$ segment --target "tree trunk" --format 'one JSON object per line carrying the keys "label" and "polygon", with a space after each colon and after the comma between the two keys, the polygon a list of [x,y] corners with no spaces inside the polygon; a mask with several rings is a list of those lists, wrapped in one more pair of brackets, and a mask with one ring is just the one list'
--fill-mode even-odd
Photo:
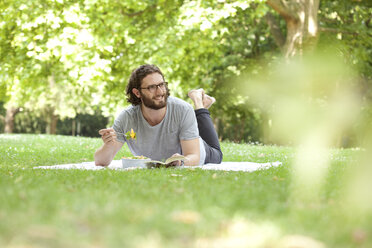
{"label": "tree trunk", "polygon": [[52,118],[50,125],[50,134],[56,134],[57,128],[58,116],[57,116],[53,114],[51,118]]}
{"label": "tree trunk", "polygon": [[75,117],[72,121],[72,136],[75,136],[76,134],[76,119]]}
{"label": "tree trunk", "polygon": [[11,106],[7,108],[6,113],[5,120],[5,124],[4,133],[13,133],[14,129],[14,123],[15,115],[19,112],[19,108],[18,108]]}
{"label": "tree trunk", "polygon": [[54,111],[51,111],[48,115],[47,120],[46,133],[49,134],[56,134],[58,118],[58,116],[54,114]]}
{"label": "tree trunk", "polygon": [[77,124],[77,136],[80,136],[81,134],[81,123],[78,119]]}
{"label": "tree trunk", "polygon": [[[56,134],[57,127],[58,117],[54,112],[55,112],[55,108],[52,104],[52,106],[47,107],[47,122],[46,133],[49,134]],[[55,81],[55,77],[53,71],[49,77],[48,75],[48,80],[50,89],[53,91],[53,88],[54,90],[56,84]],[[59,98],[58,94],[52,94],[51,97],[55,102],[59,102]]]}
{"label": "tree trunk", "polygon": [[[281,48],[286,58],[298,55],[302,55],[304,49],[311,49],[315,47],[318,39],[318,33],[317,14],[319,7],[319,0],[268,0],[267,3],[270,6],[285,19],[286,23],[287,31],[285,42]],[[275,27],[276,25],[271,17],[269,24],[272,30],[277,30]]]}
{"label": "tree trunk", "polygon": [[265,144],[271,144],[276,143],[273,141],[272,132],[273,134],[272,125],[272,121],[267,114],[265,114],[262,116],[263,130],[264,135],[263,142]]}

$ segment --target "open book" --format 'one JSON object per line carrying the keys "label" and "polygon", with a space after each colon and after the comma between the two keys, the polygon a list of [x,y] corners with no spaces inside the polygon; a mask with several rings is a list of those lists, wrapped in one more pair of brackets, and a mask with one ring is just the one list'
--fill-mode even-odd
{"label": "open book", "polygon": [[186,158],[186,157],[182,155],[177,155],[179,156],[174,156],[169,158],[164,161],[166,162],[152,160],[147,162],[145,162],[147,168],[164,168],[173,167],[175,166],[171,163],[178,160],[184,161]]}

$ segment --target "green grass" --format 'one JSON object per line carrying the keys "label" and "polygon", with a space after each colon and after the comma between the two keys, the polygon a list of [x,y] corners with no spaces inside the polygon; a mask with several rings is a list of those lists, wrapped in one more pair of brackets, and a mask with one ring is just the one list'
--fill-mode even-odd
{"label": "green grass", "polygon": [[[245,247],[276,247],[277,241],[289,235],[302,235],[319,241],[330,247],[372,247],[372,215],[368,213],[363,215],[350,214],[345,206],[343,193],[344,179],[354,163],[356,151],[345,149],[332,151],[332,162],[327,176],[327,180],[319,193],[319,200],[312,202],[301,202],[291,197],[293,190],[291,179],[293,175],[291,167],[295,152],[294,148],[245,144],[223,143],[224,161],[253,161],[257,162],[282,161],[284,166],[251,173],[242,172],[204,171],[200,169],[161,169],[122,171],[105,170],[93,171],[71,170],[47,170],[31,169],[35,166],[79,162],[92,161],[94,152],[101,144],[101,139],[40,135],[0,135],[0,247],[220,247],[236,247],[232,240],[237,240]],[[130,154],[126,147],[116,158]]]}

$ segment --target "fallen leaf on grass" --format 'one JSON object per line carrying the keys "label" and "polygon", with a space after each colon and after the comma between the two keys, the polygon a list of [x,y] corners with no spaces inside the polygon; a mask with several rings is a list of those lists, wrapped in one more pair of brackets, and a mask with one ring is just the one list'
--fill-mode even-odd
{"label": "fallen leaf on grass", "polygon": [[274,175],[273,180],[278,181],[284,181],[285,179],[284,178],[280,178],[280,177],[275,176]]}
{"label": "fallen leaf on grass", "polygon": [[201,218],[199,213],[194,211],[188,210],[184,210],[186,211],[177,211],[172,213],[172,219],[173,221],[182,223],[187,224],[193,224],[199,222],[200,218]]}
{"label": "fallen leaf on grass", "polygon": [[176,188],[175,191],[177,193],[184,193],[184,189],[182,188]]}
{"label": "fallen leaf on grass", "polygon": [[22,181],[23,177],[22,175],[18,177],[17,177],[14,182],[14,183],[18,183],[18,182]]}
{"label": "fallen leaf on grass", "polygon": [[21,191],[23,192],[19,192],[18,197],[22,200],[26,200],[27,198],[25,192]]}
{"label": "fallen leaf on grass", "polygon": [[352,234],[352,240],[356,243],[360,244],[364,242],[365,241],[367,237],[367,233],[363,230],[359,229],[355,230],[354,230]]}
{"label": "fallen leaf on grass", "polygon": [[54,239],[57,237],[57,233],[54,227],[45,225],[32,225],[27,231],[27,236],[28,236],[35,239]]}

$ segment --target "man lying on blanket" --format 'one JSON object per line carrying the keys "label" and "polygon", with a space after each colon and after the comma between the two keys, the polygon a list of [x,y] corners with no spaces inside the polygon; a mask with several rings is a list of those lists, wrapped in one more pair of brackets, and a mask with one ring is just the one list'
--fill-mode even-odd
{"label": "man lying on blanket", "polygon": [[[188,95],[194,104],[195,110],[186,102],[178,98],[170,96],[168,85],[162,73],[158,67],[154,65],[143,65],[133,71],[126,89],[127,101],[133,105],[121,112],[115,120],[112,128],[102,129],[98,131],[101,136],[104,144],[95,152],[95,164],[99,166],[108,166],[126,141],[133,155],[139,156],[142,155],[152,159],[161,161],[172,156],[184,155],[187,159],[181,162],[180,160],[174,161],[173,165],[177,166],[182,164],[191,166],[209,163],[221,163],[223,155],[220,148],[218,137],[213,125],[208,109],[215,101],[215,99],[205,94],[203,89],[191,90]],[[136,135],[136,139],[128,139],[125,134],[132,130]]]}

